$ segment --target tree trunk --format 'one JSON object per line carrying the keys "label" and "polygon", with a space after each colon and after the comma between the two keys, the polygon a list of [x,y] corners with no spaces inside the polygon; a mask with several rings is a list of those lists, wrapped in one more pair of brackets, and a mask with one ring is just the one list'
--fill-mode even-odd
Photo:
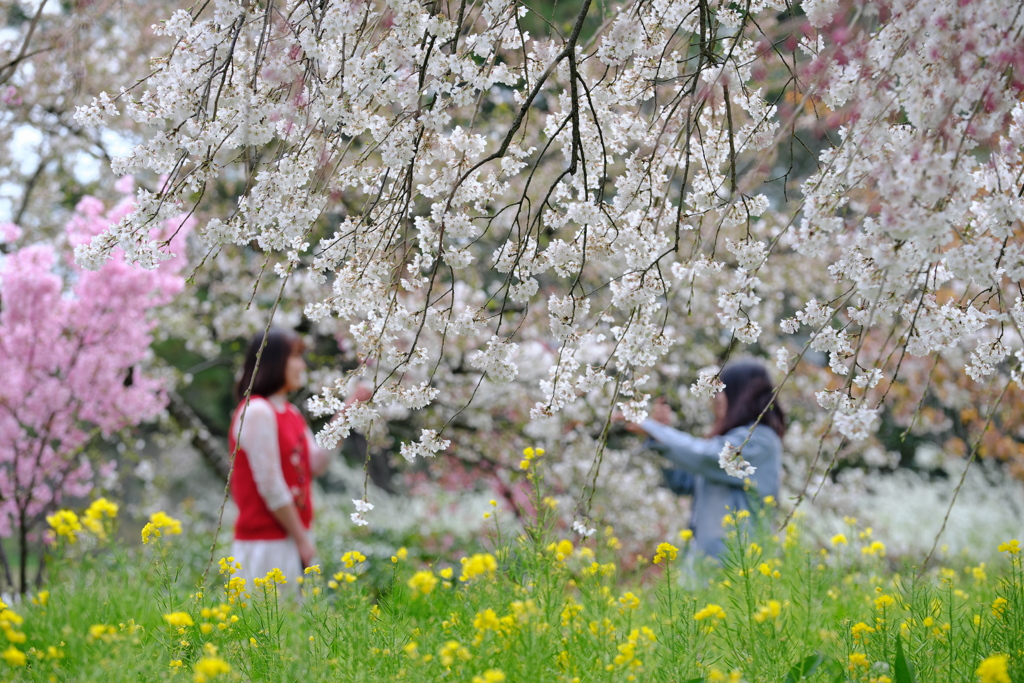
{"label": "tree trunk", "polygon": [[13,589],[15,588],[15,583],[12,575],[9,561],[2,542],[0,542],[0,563],[2,566],[6,583]]}
{"label": "tree trunk", "polygon": [[25,594],[28,588],[27,575],[28,547],[27,537],[28,531],[24,512],[19,512],[19,575],[20,593]]}

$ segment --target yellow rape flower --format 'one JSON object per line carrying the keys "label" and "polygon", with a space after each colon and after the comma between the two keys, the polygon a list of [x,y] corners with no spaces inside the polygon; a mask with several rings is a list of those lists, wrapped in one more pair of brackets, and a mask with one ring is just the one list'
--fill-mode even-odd
{"label": "yellow rape flower", "polygon": [[562,539],[556,543],[552,543],[547,546],[547,551],[553,553],[558,561],[562,562],[572,554],[574,550],[574,546],[572,542],[567,539]]}
{"label": "yellow rape flower", "polygon": [[841,533],[834,535],[831,539],[831,544],[833,547],[837,547],[840,545],[848,545],[848,541],[846,535]]}
{"label": "yellow rape flower", "polygon": [[1013,539],[1005,543],[1000,544],[997,549],[1000,552],[1005,552],[1012,555],[1020,553],[1021,548],[1017,539]]}
{"label": "yellow rape flower", "polygon": [[754,614],[754,618],[757,622],[762,623],[767,620],[777,620],[781,613],[783,605],[782,603],[776,600],[769,600],[766,604],[759,607],[757,612]]}
{"label": "yellow rape flower", "polygon": [[219,574],[226,576],[230,576],[236,574],[241,568],[241,564],[235,560],[234,556],[228,556],[219,560]]}
{"label": "yellow rape flower", "polygon": [[[43,607],[47,607],[48,601],[50,595],[50,591],[46,590],[40,590],[37,596],[31,599],[32,604],[37,605]],[[0,609],[2,609],[6,606],[0,601]]]}
{"label": "yellow rape flower", "polygon": [[520,470],[527,471],[534,460],[544,455],[544,449],[536,449],[529,447],[523,450],[523,459],[520,461],[519,466]]}
{"label": "yellow rape flower", "polygon": [[262,578],[256,578],[252,581],[256,587],[264,587],[270,585],[283,584],[287,584],[287,579],[283,573],[279,568],[273,568]]}
{"label": "yellow rape flower", "polygon": [[439,581],[432,571],[426,570],[416,572],[406,583],[413,591],[414,597],[430,594]]}
{"label": "yellow rape flower", "polygon": [[146,524],[141,533],[143,543],[148,544],[151,539],[160,537],[165,533],[172,535],[180,535],[182,532],[182,526],[180,521],[169,516],[161,511],[153,513],[150,517],[150,521]]}
{"label": "yellow rape flower", "polygon": [[0,612],[0,627],[5,629],[14,626],[21,625],[25,620],[18,614],[4,605]]}
{"label": "yellow rape flower", "polygon": [[496,613],[493,609],[488,608],[483,611],[476,614],[473,621],[473,627],[482,633],[489,631],[499,631],[501,623]]}
{"label": "yellow rape flower", "polygon": [[880,611],[887,607],[892,605],[895,603],[895,599],[891,595],[883,594],[874,600],[875,608]]}
{"label": "yellow rape flower", "polygon": [[101,497],[92,502],[86,510],[84,514],[85,517],[93,520],[112,519],[116,518],[119,510],[119,506],[104,497]]}
{"label": "yellow rape flower", "polygon": [[478,553],[466,558],[462,558],[462,572],[459,578],[460,581],[465,582],[482,577],[489,577],[493,576],[497,569],[497,563],[493,555],[489,553]]}
{"label": "yellow rape flower", "polygon": [[446,667],[450,667],[456,660],[467,661],[472,658],[468,650],[457,641],[452,640],[445,643],[439,652],[439,661]]}
{"label": "yellow rape flower", "polygon": [[348,551],[341,558],[341,560],[344,564],[346,568],[352,568],[356,565],[365,562],[367,558],[363,554],[358,551]]}
{"label": "yellow rape flower", "polygon": [[82,531],[82,525],[77,515],[73,512],[69,510],[59,510],[55,514],[45,517],[48,523],[56,535],[66,537],[70,543],[75,543],[78,533]]}
{"label": "yellow rape flower", "polygon": [[653,559],[653,563],[658,564],[666,560],[669,562],[673,561],[677,558],[678,552],[678,548],[666,542],[658,545],[656,553]]}
{"label": "yellow rape flower", "polygon": [[117,630],[113,625],[97,624],[92,624],[88,630],[88,635],[90,639],[95,640],[101,639],[106,642],[110,642],[116,634]]}
{"label": "yellow rape flower", "polygon": [[164,620],[170,625],[174,627],[186,627],[194,625],[193,619],[191,617],[188,613],[179,611],[163,615]]}
{"label": "yellow rape flower", "polygon": [[204,683],[221,674],[225,674],[230,673],[231,668],[227,661],[220,657],[207,655],[203,657],[196,662],[193,669],[195,683]]}
{"label": "yellow rape flower", "polygon": [[885,545],[879,541],[874,541],[868,546],[863,547],[861,550],[862,554],[870,556],[884,557],[886,553]]}
{"label": "yellow rape flower", "polygon": [[709,604],[694,614],[694,619],[699,621],[709,619],[713,619],[716,621],[724,620],[726,618],[726,614],[723,608],[716,604]]}
{"label": "yellow rape flower", "polygon": [[861,640],[866,635],[876,632],[875,628],[863,622],[859,622],[851,627],[851,634],[854,640]]}
{"label": "yellow rape flower", "polygon": [[471,683],[504,683],[506,676],[500,669],[488,669],[481,675],[474,676]]}
{"label": "yellow rape flower", "polygon": [[632,592],[627,592],[617,599],[621,610],[635,610],[639,608],[641,603],[640,598]]}
{"label": "yellow rape flower", "polygon": [[4,659],[8,666],[15,667],[25,666],[27,663],[27,658],[25,654],[12,645],[10,645],[6,650],[0,653],[0,657]]}
{"label": "yellow rape flower", "polygon": [[859,667],[867,668],[871,664],[865,654],[857,652],[854,652],[849,655],[849,661],[848,668],[852,671]]}
{"label": "yellow rape flower", "polygon": [[693,537],[693,532],[689,529],[683,529],[678,534],[681,541],[685,543],[690,541]]}
{"label": "yellow rape flower", "polygon": [[980,683],[1012,683],[1008,673],[1008,656],[1004,654],[996,654],[987,658],[981,662],[976,671],[976,675],[979,677]]}
{"label": "yellow rape flower", "polygon": [[560,618],[562,626],[568,626],[572,621],[583,609],[583,605],[577,603],[570,598],[566,598],[568,599],[561,612]]}
{"label": "yellow rape flower", "polygon": [[1003,597],[997,597],[993,602],[991,608],[991,612],[993,616],[1000,617],[1005,613],[1008,603],[1007,599]]}

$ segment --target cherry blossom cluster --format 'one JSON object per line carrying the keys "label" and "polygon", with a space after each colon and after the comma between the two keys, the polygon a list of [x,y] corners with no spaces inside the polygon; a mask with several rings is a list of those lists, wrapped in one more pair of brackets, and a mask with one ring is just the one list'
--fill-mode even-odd
{"label": "cherry blossom cluster", "polygon": [[[318,436],[325,445],[411,410],[427,417],[419,439],[399,447],[410,461],[470,443],[450,430],[516,428],[570,442],[583,414],[595,439],[606,426],[592,405],[641,420],[654,392],[673,390],[689,424],[721,385],[712,369],[737,352],[773,357],[790,395],[806,396],[806,430],[791,440],[816,463],[822,449],[871,439],[890,388],[934,354],[971,382],[1019,376],[1021,305],[1024,150],[1024,17],[1000,0],[863,3],[753,1],[741,8],[718,0],[633,2],[607,9],[583,0],[569,30],[532,37],[525,26],[526,8],[511,0],[487,0],[471,7],[390,0],[287,2],[265,9],[233,0],[214,0],[191,12],[177,11],[158,29],[175,43],[141,87],[99,97],[78,111],[83,124],[124,116],[152,132],[114,167],[118,172],[148,174],[161,182],[136,194],[137,211],[78,249],[79,262],[97,268],[116,244],[142,265],[155,266],[170,253],[148,228],[186,209],[210,212],[196,232],[208,251],[246,244],[272,262],[285,296],[304,302],[307,318],[351,342],[358,370],[329,378],[309,409],[332,420]],[[238,191],[228,209],[214,213],[201,198],[229,181]],[[374,383],[370,400],[345,404],[346,389],[356,374]],[[817,134],[810,170],[797,169],[792,148]],[[909,406],[922,399],[928,381],[917,381]]]}

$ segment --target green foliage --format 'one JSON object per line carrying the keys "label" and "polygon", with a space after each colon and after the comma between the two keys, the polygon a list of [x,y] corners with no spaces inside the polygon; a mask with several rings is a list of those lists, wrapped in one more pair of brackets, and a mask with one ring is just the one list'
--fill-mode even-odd
{"label": "green foliage", "polygon": [[[85,532],[60,531],[50,589],[0,613],[0,625],[8,642],[0,660],[0,677],[28,681],[244,680],[445,681],[496,683],[503,681],[808,681],[850,683],[910,683],[930,681],[1000,681],[1001,666],[1019,677],[1024,607],[1024,575],[1017,543],[1001,545],[1005,558],[995,568],[952,560],[919,578],[911,570],[895,571],[886,563],[877,541],[850,544],[836,541],[831,551],[805,546],[796,526],[775,536],[741,514],[725,519],[731,530],[728,553],[719,568],[702,568],[685,554],[686,539],[660,544],[648,557],[620,558],[613,529],[606,529],[579,545],[557,535],[544,512],[521,530],[495,505],[492,537],[463,559],[449,558],[424,567],[403,548],[390,555],[354,552],[290,578],[269,576],[242,586],[230,558],[210,569],[205,586],[197,540],[176,532],[178,521],[154,515],[156,529],[143,547],[128,549]],[[539,487],[535,487],[536,509],[546,510]]]}

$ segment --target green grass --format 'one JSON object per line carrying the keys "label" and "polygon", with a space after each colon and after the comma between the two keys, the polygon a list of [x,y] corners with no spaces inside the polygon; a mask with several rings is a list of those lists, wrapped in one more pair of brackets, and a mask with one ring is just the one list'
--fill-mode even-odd
{"label": "green grass", "polygon": [[[983,681],[1022,680],[1021,652],[1024,647],[1024,583],[1020,553],[1008,546],[997,566],[975,566],[961,557],[917,575],[913,566],[894,571],[878,541],[850,526],[849,542],[826,550],[805,546],[795,526],[783,537],[754,533],[751,523],[733,524],[728,555],[720,567],[701,569],[666,548],[654,565],[655,547],[645,558],[619,558],[611,529],[574,546],[552,534],[545,519],[520,532],[503,527],[504,513],[498,512],[491,538],[481,539],[477,557],[462,565],[457,556],[429,567],[416,565],[401,551],[394,557],[326,564],[297,584],[247,586],[247,598],[226,590],[230,574],[211,567],[206,586],[199,587],[203,570],[197,540],[167,533],[146,545],[125,549],[83,535],[74,545],[62,539],[56,548],[48,593],[14,605],[0,615],[0,626],[9,641],[0,663],[0,679],[24,681],[146,680],[387,681],[706,681],[977,681],[979,664],[995,654],[1007,654],[1008,678],[1000,677],[1000,659],[989,660]],[[163,615],[176,612],[187,613],[174,626]],[[667,540],[683,549],[682,539]]]}

